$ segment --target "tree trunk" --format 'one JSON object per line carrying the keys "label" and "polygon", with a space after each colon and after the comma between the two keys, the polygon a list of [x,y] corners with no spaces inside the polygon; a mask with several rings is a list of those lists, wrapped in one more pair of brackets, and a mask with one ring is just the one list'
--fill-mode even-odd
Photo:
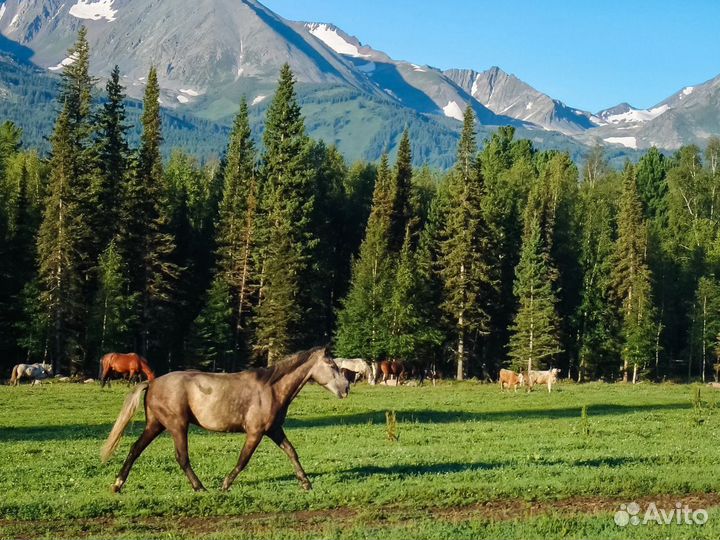
{"label": "tree trunk", "polygon": [[623,382],[626,383],[628,382],[628,363],[627,358],[624,359],[623,368]]}
{"label": "tree trunk", "polygon": [[703,319],[702,342],[702,372],[701,376],[702,378],[702,382],[705,383],[706,359],[706,333],[707,311],[707,295],[704,295],[703,300]]}
{"label": "tree trunk", "polygon": [[464,358],[465,350],[464,337],[463,316],[461,313],[459,320],[460,325],[458,341],[457,360],[457,368],[456,379],[460,381],[464,379]]}
{"label": "tree trunk", "polygon": [[637,379],[638,364],[636,363],[635,362],[633,369],[633,375],[632,382],[633,386],[635,383],[636,385]]}

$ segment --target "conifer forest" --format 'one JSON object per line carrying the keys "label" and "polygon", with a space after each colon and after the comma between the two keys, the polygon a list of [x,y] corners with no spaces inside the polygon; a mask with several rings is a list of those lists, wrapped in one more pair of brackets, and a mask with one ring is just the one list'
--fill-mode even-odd
{"label": "conifer forest", "polygon": [[18,361],[51,362],[56,373],[96,375],[100,356],[111,351],[135,351],[146,357],[159,373],[183,368],[228,371],[272,363],[289,352],[331,342],[335,356],[373,360],[395,358],[420,368],[435,366],[446,378],[495,378],[500,367],[544,369],[552,366],[576,381],[717,379],[720,338],[720,139],[712,138],[705,149],[687,145],[671,155],[651,148],[636,162],[612,169],[597,145],[579,163],[561,151],[538,151],[530,140],[516,139],[513,127],[500,128],[487,139],[478,141],[473,110],[468,106],[454,164],[449,170],[435,170],[413,158],[413,141],[406,130],[394,156],[384,155],[377,163],[349,162],[332,146],[307,136],[290,68],[283,66],[275,95],[259,130],[250,125],[247,102],[240,102],[227,146],[216,150],[221,159],[202,162],[182,151],[164,147],[157,75],[152,68],[147,76],[138,145],[130,146],[121,71],[116,67],[101,93],[89,73],[89,48],[83,29],[71,51],[77,60],[63,69],[49,154],[22,145],[23,133],[9,121],[0,125],[0,364],[4,374]]}

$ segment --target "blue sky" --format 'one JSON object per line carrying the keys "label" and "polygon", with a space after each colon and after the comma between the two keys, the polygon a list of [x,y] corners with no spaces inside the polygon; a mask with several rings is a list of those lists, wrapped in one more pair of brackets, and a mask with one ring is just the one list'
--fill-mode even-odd
{"label": "blue sky", "polygon": [[544,0],[454,0],[366,0],[350,2],[343,0],[265,0],[264,4],[284,18],[333,23],[394,58],[431,65],[444,69],[455,67],[482,69],[497,65],[540,90],[573,106],[594,112],[626,101],[634,106],[644,108],[652,106],[685,86],[701,83],[720,74],[720,1],[609,0],[604,2]]}

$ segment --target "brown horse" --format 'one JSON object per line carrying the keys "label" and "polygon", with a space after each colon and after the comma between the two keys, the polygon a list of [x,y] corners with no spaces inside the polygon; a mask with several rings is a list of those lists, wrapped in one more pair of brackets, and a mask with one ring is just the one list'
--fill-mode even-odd
{"label": "brown horse", "polygon": [[399,384],[402,381],[405,375],[405,367],[403,362],[396,360],[385,360],[378,363],[379,370],[383,377],[381,382],[385,382],[389,379],[396,378]]}
{"label": "brown horse", "polygon": [[296,476],[304,489],[309,490],[311,485],[299,461],[296,451],[286,436],[283,427],[289,405],[308,381],[313,379],[339,398],[348,396],[349,385],[332,360],[326,347],[319,347],[291,356],[271,367],[253,369],[237,373],[206,373],[195,371],[171,372],[151,382],[142,382],[127,398],[101,453],[103,463],[107,460],[119,444],[123,432],[138,408],[142,394],[146,391],[145,402],[146,425],[144,431],[132,447],[112,488],[116,493],[122,488],[135,461],[147,446],[164,430],[168,430],[174,439],[177,460],[196,492],[205,489],[191,467],[188,452],[188,428],[191,423],[215,432],[246,432],[246,439],[236,465],[224,480],[222,490],[228,490],[238,474],[244,469],[263,436],[267,436],[285,452],[294,466]]}
{"label": "brown horse", "polygon": [[153,381],[155,376],[146,359],[135,353],[108,353],[103,356],[100,361],[100,372],[99,377],[101,381],[101,387],[105,387],[106,381],[109,386],[109,377],[114,374],[123,375],[127,375],[130,382],[137,376],[139,379],[141,373],[145,375],[148,381]]}

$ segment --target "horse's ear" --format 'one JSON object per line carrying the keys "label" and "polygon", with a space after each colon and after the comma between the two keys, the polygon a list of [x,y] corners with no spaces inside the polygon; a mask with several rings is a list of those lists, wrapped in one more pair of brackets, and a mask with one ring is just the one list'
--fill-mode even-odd
{"label": "horse's ear", "polygon": [[323,351],[325,356],[332,356],[331,349],[331,344],[327,344],[323,346]]}

